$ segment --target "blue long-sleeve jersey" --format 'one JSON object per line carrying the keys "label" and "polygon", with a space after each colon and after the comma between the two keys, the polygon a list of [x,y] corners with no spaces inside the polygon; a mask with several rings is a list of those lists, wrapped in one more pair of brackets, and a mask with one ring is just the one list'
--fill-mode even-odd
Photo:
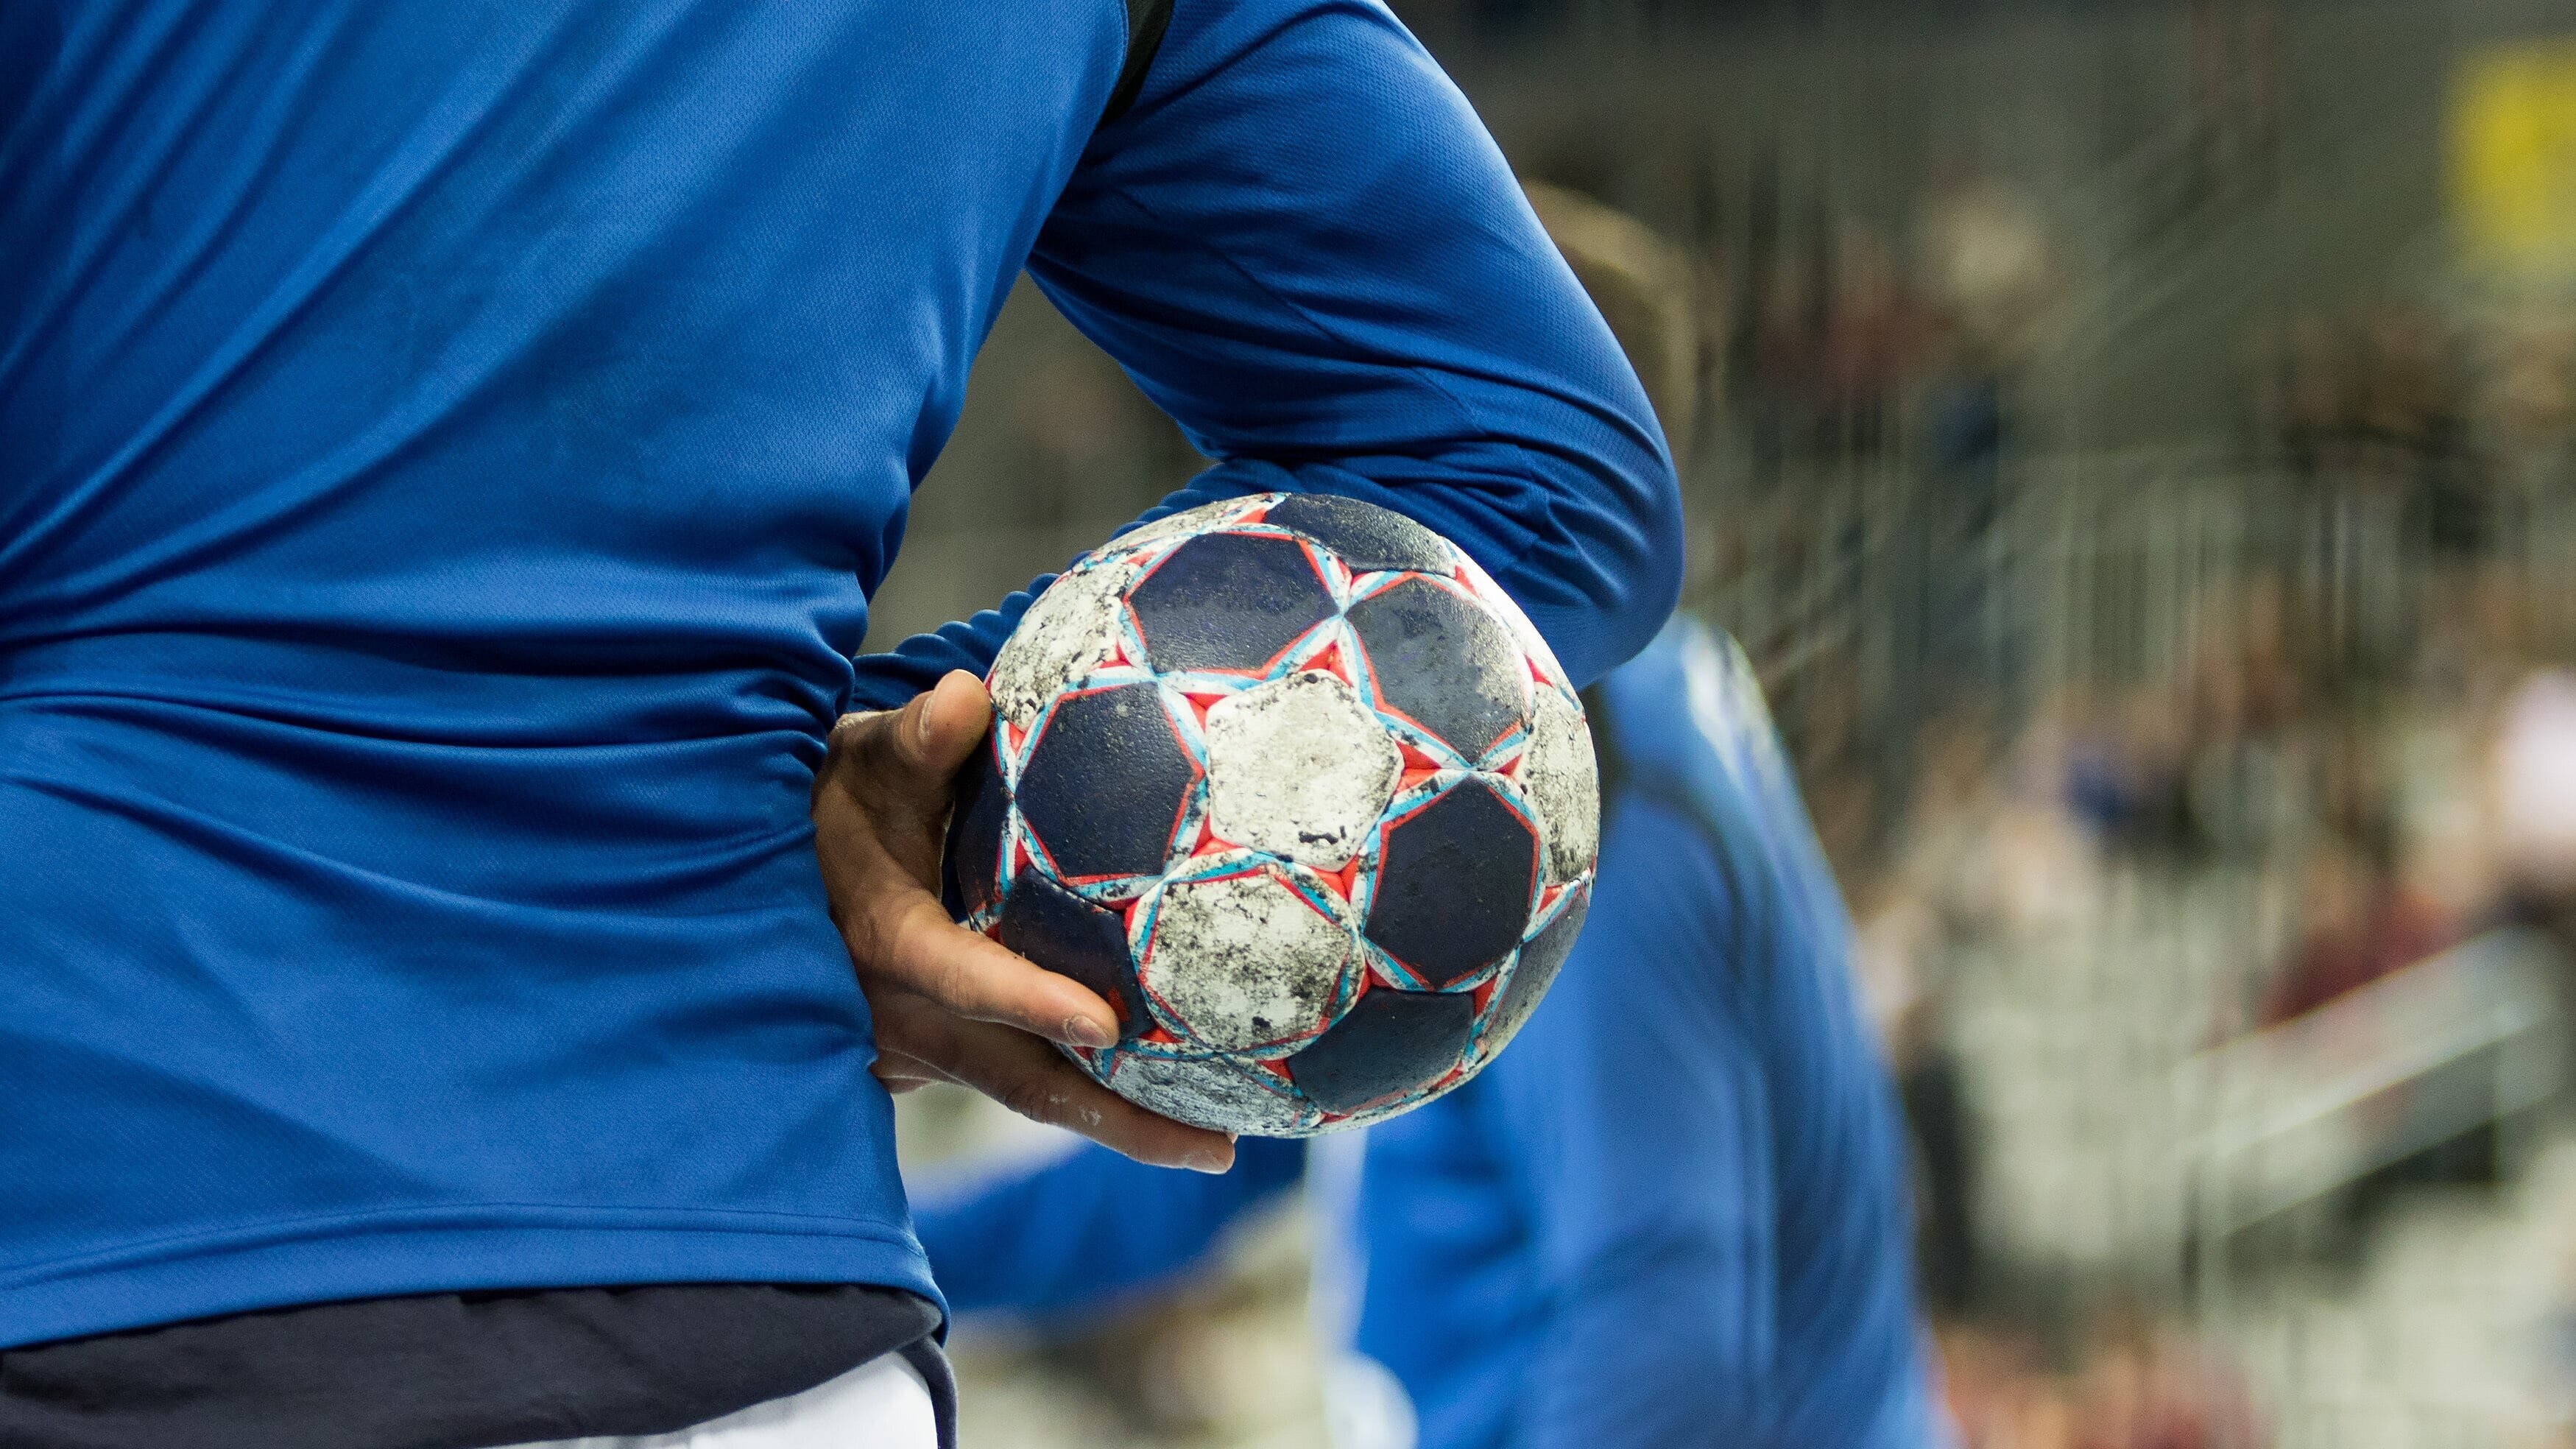
{"label": "blue long-sleeve jersey", "polygon": [[[1924,1449],[1949,1437],[1929,1392],[1911,1286],[1901,1131],[1887,1074],[1854,1003],[1843,910],[1740,654],[1719,637],[1679,621],[1603,689],[1627,777],[1606,805],[1596,902],[1556,985],[1508,1050],[1463,1088],[1367,1132],[1355,1192],[1335,1193],[1326,1243],[1341,1245],[1357,1300],[1351,1347],[1389,1369],[1411,1399],[1424,1449],[1694,1449],[1717,1445]],[[1185,1269],[1243,1209],[1298,1180],[1307,1163],[1303,1144],[1244,1140],[1233,1173],[1214,1179],[1144,1167],[1096,1150],[923,1202],[918,1229],[954,1307],[1075,1314]]]}
{"label": "blue long-sleeve jersey", "polygon": [[1254,488],[1331,489],[1402,510],[1457,540],[1520,599],[1577,676],[1599,672],[1648,638],[1677,587],[1677,515],[1669,464],[1640,390],[1461,97],[1372,0],[1181,0],[1133,107],[1100,123],[1129,49],[1121,0],[928,6],[881,0],[20,0],[0,7],[0,990],[0,1346],[296,1302],[419,1291],[685,1280],[858,1281],[933,1290],[908,1225],[865,1008],[824,908],[806,816],[810,779],[838,711],[897,702],[948,667],[984,668],[1011,621],[1008,609],[854,666],[867,611],[999,302],[1023,266],[1220,462],[1173,504]]}

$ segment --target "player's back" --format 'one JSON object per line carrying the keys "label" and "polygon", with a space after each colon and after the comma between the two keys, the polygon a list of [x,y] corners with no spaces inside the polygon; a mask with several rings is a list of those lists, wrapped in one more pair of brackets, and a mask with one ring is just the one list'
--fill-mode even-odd
{"label": "player's back", "polygon": [[318,4],[212,2],[0,7],[0,725],[0,1096],[12,1104],[0,1140],[0,1345],[251,1306],[430,1286],[812,1276],[919,1285],[850,964],[821,907],[806,789],[916,481],[954,421],[971,355],[1119,77],[1125,14],[1102,0],[925,9],[881,0]]}

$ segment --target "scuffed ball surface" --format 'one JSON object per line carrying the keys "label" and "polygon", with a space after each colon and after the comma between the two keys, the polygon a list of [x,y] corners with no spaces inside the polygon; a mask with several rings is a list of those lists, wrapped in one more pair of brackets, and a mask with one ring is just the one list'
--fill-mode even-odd
{"label": "scuffed ball surface", "polygon": [[1393,796],[1403,770],[1402,753],[1353,688],[1335,675],[1305,670],[1218,701],[1207,714],[1211,827],[1220,835],[1253,849],[1320,868],[1338,870],[1360,852]]}
{"label": "scuffed ball surface", "polygon": [[1381,1119],[1430,1099],[1472,1076],[1528,1018],[1579,931],[1598,845],[1598,782],[1580,704],[1537,632],[1485,574],[1434,532],[1391,512],[1344,498],[1270,494],[1211,504],[1129,532],[1073,565],[1035,600],[989,674],[996,726],[952,816],[944,873],[950,911],[1009,947],[1096,990],[1122,1018],[1118,1046],[1067,1053],[1116,1092],[1180,1120],[1253,1135],[1302,1136]]}
{"label": "scuffed ball surface", "polygon": [[1245,852],[1219,856],[1220,874],[1168,883],[1146,907],[1138,974],[1146,992],[1190,1044],[1230,1051],[1258,1050],[1310,1037],[1323,1029],[1344,989],[1354,943],[1322,883],[1298,877],[1288,866]]}

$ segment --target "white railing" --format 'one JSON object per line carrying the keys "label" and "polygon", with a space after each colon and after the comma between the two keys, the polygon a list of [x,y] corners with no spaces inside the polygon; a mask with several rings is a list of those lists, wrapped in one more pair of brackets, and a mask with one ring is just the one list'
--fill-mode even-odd
{"label": "white railing", "polygon": [[2392,1162],[2547,1101],[2565,1082],[2564,1026],[2555,982],[2567,965],[2548,937],[2501,928],[2342,996],[2298,1018],[2199,1055],[2183,1065],[2178,1086],[2182,1100],[2202,1103],[2204,1128],[2188,1143],[2196,1225],[2204,1241],[2220,1238],[2327,1195]]}

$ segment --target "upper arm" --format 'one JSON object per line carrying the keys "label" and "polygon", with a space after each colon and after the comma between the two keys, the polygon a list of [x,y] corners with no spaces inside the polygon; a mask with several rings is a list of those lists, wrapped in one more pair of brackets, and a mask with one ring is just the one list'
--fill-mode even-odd
{"label": "upper arm", "polygon": [[1088,1311],[1122,1295],[1164,1281],[1195,1264],[1242,1213],[1293,1184],[1302,1172],[1302,1144],[1249,1137],[1238,1145],[1237,1162],[1228,1173],[1214,1176],[1149,1166],[1091,1144],[1044,1166],[947,1192],[923,1194],[915,1209],[915,1228],[943,1292],[959,1312],[1012,1311],[1041,1315]]}
{"label": "upper arm", "polygon": [[1040,235],[1029,271],[1068,317],[1115,357],[1218,467],[1194,486],[1210,497],[1276,488],[1336,491],[1410,514],[1464,547],[1524,606],[1576,679],[1588,679],[1639,648],[1669,611],[1680,581],[1678,496],[1669,458],[1643,392],[1607,327],[1541,229],[1497,149],[1462,96],[1388,12],[1368,0],[1181,0],[1133,110],[1098,133]]}

